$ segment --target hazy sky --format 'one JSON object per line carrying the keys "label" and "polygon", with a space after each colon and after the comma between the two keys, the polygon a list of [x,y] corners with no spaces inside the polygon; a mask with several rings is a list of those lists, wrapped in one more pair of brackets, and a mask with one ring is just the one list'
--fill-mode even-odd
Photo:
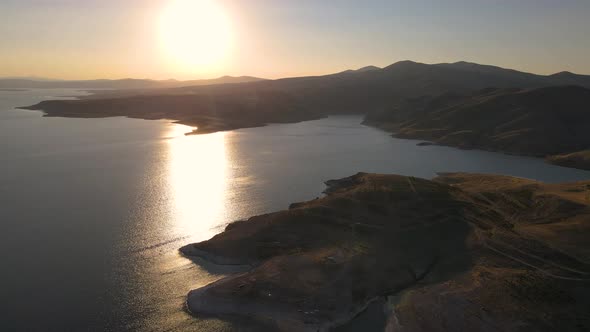
{"label": "hazy sky", "polygon": [[329,73],[371,64],[383,66],[405,59],[428,63],[451,62],[462,60],[495,65],[546,74],[564,70],[590,74],[590,0],[295,0],[211,0],[219,3],[231,23],[232,43],[225,59],[214,66],[178,66],[162,48],[158,22],[170,0],[0,0],[0,76],[37,76],[74,79],[138,77],[155,78],[203,78],[224,75],[251,75],[270,78]]}

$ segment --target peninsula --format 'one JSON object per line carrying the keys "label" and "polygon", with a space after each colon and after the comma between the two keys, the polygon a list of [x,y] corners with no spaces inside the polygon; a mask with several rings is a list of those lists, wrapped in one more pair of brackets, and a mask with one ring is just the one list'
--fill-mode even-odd
{"label": "peninsula", "polygon": [[272,330],[297,331],[323,331],[347,324],[373,303],[380,300],[386,313],[381,323],[389,331],[480,331],[500,330],[570,331],[590,328],[586,319],[590,299],[590,247],[587,240],[590,235],[590,181],[562,184],[547,184],[513,177],[475,174],[443,174],[432,181],[404,176],[359,173],[351,177],[327,182],[327,196],[310,201],[292,204],[288,210],[258,216],[229,224],[225,231],[207,241],[182,247],[181,252],[188,256],[197,256],[219,264],[240,264],[252,266],[248,272],[232,275],[188,294],[188,309],[196,315],[239,316],[251,318]]}

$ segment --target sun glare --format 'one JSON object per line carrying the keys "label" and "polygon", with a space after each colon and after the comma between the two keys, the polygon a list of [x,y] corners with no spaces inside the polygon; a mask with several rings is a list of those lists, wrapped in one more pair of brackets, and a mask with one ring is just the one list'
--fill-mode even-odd
{"label": "sun glare", "polygon": [[220,64],[228,55],[231,42],[231,32],[229,19],[221,6],[213,0],[172,0],[163,11],[160,21],[160,36],[162,45],[169,58],[178,67],[185,70],[207,71]]}
{"label": "sun glare", "polygon": [[212,236],[218,231],[215,227],[220,225],[225,220],[226,206],[226,196],[228,192],[229,163],[225,140],[228,133],[224,132],[202,135],[195,135],[185,136],[184,133],[190,132],[193,128],[177,124],[173,124],[168,134],[169,140],[168,170],[173,213],[175,214],[173,229],[175,236],[191,236],[192,241],[202,241]]}

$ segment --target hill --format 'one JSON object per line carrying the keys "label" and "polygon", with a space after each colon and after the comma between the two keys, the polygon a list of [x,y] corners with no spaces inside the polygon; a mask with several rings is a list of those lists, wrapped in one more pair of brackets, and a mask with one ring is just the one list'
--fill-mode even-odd
{"label": "hill", "polygon": [[432,181],[410,177],[361,173],[344,179],[328,181],[327,197],[292,205],[288,210],[257,216],[228,225],[224,232],[207,241],[186,246],[180,250],[197,261],[204,259],[219,264],[240,264],[251,267],[244,273],[235,274],[189,293],[187,303],[190,311],[199,315],[245,316],[256,320],[274,331],[318,331],[340,326],[344,329],[369,307],[377,305],[376,313],[371,322],[393,331],[491,331],[490,326],[503,331],[567,331],[584,330],[590,327],[585,319],[590,298],[590,248],[586,239],[590,234],[590,182],[551,185],[533,181],[502,176],[467,174],[445,174]]}
{"label": "hill", "polygon": [[590,89],[573,86],[561,86],[533,89],[486,89],[473,93],[464,94],[448,93],[433,97],[429,96],[404,100],[385,110],[368,114],[365,122],[394,132],[395,137],[430,140],[439,144],[468,148],[474,148],[540,156],[576,152],[590,147]]}

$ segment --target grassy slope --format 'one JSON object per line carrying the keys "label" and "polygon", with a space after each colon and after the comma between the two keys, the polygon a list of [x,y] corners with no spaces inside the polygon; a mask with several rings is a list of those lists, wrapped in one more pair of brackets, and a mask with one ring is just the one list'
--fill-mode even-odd
{"label": "grassy slope", "polygon": [[[254,267],[248,272],[231,276],[189,294],[188,305],[192,311],[204,314],[250,316],[275,328],[286,330],[314,330],[344,323],[361,311],[374,299],[395,294],[405,294],[396,303],[388,324],[402,321],[422,331],[441,324],[483,331],[491,324],[510,330],[515,323],[542,331],[574,328],[583,317],[584,305],[588,303],[588,282],[590,267],[590,251],[585,239],[590,233],[588,183],[552,185],[508,177],[459,174],[449,174],[432,181],[400,176],[360,174],[348,178],[329,182],[329,193],[326,197],[293,205],[291,209],[255,217],[229,225],[226,231],[205,242],[184,247],[184,254],[216,259],[225,258],[225,262],[250,264]],[[485,316],[483,320],[463,317],[465,311],[442,303],[460,301],[465,308]],[[553,293],[563,295],[561,302],[554,302]]]}

